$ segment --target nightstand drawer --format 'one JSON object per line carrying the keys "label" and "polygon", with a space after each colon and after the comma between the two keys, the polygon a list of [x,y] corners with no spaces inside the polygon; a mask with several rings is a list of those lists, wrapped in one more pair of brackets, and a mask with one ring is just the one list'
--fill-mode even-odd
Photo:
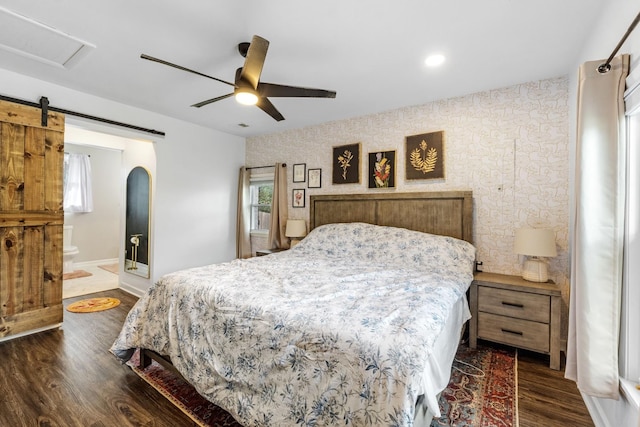
{"label": "nightstand drawer", "polygon": [[550,319],[550,298],[544,295],[500,289],[483,286],[478,286],[478,311],[485,312],[545,323],[549,323]]}
{"label": "nightstand drawer", "polygon": [[549,324],[541,323],[481,312],[478,315],[478,337],[481,338],[514,346],[544,352],[549,352]]}

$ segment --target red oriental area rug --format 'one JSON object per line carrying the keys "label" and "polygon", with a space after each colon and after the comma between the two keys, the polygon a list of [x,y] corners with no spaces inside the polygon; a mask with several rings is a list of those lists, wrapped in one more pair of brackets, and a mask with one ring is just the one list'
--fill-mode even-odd
{"label": "red oriental area rug", "polygon": [[[457,353],[449,385],[442,393],[439,401],[442,417],[432,421],[431,427],[518,427],[517,396],[517,356],[515,351],[483,347],[473,350],[461,345]],[[167,398],[193,420],[196,425],[203,427],[241,427],[232,416],[200,395],[179,375],[163,367],[155,361],[143,370],[138,368],[139,353],[136,352],[128,364],[139,376]]]}
{"label": "red oriental area rug", "polygon": [[442,417],[432,421],[431,427],[439,427],[443,426],[452,427],[515,427],[519,426],[517,400],[517,354],[514,350],[498,349],[487,347],[479,347],[473,350],[465,346],[460,346],[456,355],[449,384],[440,397],[439,403]]}

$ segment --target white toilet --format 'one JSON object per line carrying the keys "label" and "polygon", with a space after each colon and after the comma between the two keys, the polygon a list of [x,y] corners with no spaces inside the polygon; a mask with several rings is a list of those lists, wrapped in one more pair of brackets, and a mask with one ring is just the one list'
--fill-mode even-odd
{"label": "white toilet", "polygon": [[74,271],[73,259],[76,257],[79,252],[77,247],[71,245],[73,229],[73,226],[65,224],[63,234],[63,274],[70,273]]}

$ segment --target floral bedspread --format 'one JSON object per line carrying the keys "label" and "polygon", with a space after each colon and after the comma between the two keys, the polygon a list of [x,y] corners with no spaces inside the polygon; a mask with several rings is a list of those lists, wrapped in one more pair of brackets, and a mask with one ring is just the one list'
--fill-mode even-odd
{"label": "floral bedspread", "polygon": [[111,351],[123,360],[129,358],[133,348],[144,347],[169,356],[177,369],[202,395],[231,413],[242,424],[248,426],[331,426],[335,425],[372,426],[413,426],[415,399],[424,392],[423,375],[427,361],[452,305],[464,294],[471,282],[475,250],[469,243],[449,237],[437,236],[401,229],[358,223],[326,225],[315,229],[293,249],[271,255],[184,270],[164,276],[133,306]]}

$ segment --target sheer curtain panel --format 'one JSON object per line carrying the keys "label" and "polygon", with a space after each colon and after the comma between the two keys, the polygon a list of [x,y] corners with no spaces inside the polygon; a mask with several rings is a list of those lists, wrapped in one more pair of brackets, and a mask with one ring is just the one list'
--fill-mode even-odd
{"label": "sheer curtain panel", "polygon": [[67,153],[65,156],[65,163],[66,171],[64,179],[64,187],[63,208],[65,212],[86,213],[93,211],[92,184],[92,175],[89,155],[77,153]]}
{"label": "sheer curtain panel", "polygon": [[623,265],[626,157],[625,148],[624,91],[629,65],[629,55],[614,57],[610,72],[600,73],[597,68],[603,61],[586,62],[580,67],[579,74],[575,190],[575,214],[573,225],[571,284],[567,357],[565,376],[577,382],[580,391],[590,396],[617,399],[619,395],[618,353]]}

